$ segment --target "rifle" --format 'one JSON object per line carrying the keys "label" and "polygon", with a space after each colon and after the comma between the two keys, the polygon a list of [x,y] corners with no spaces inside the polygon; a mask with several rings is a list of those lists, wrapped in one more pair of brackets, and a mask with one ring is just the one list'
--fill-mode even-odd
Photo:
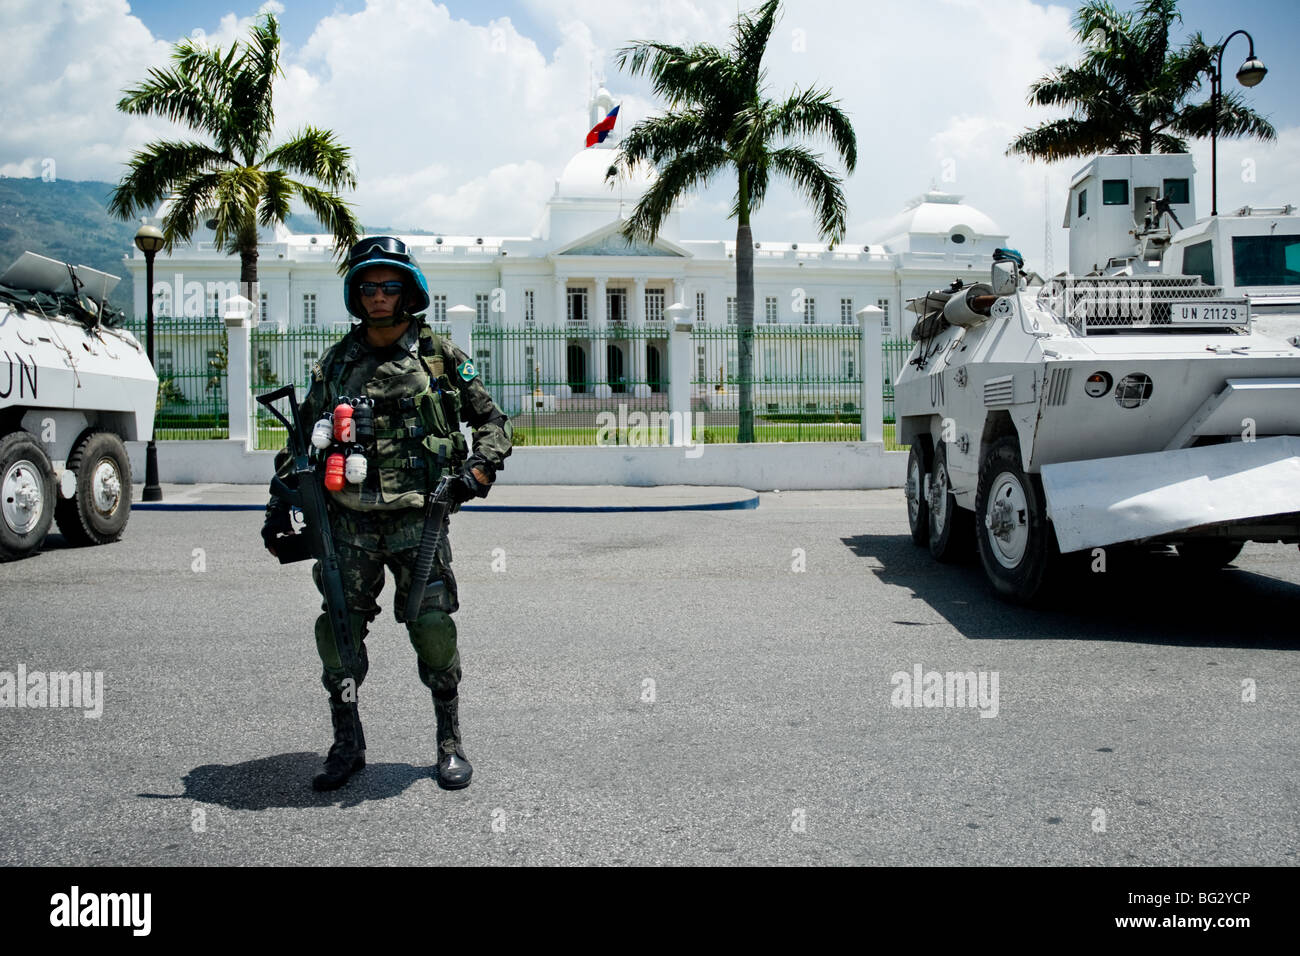
{"label": "rifle", "polygon": [[[340,570],[329,520],[323,483],[309,453],[311,447],[301,424],[294,386],[290,384],[256,398],[287,428],[293,464],[290,474],[293,488],[275,475],[271,481],[271,493],[302,513],[304,524],[302,533],[280,538],[276,550],[282,564],[313,557],[320,563],[322,587],[331,628],[343,667],[358,685],[361,677],[356,647],[351,630]],[[286,396],[289,402],[290,418],[286,418],[275,406],[275,402]]]}
{"label": "rifle", "polygon": [[441,542],[443,526],[451,505],[449,490],[452,479],[451,475],[444,475],[439,481],[433,493],[427,498],[420,546],[404,611],[405,622],[414,622],[419,615],[419,608],[423,600],[434,557]]}

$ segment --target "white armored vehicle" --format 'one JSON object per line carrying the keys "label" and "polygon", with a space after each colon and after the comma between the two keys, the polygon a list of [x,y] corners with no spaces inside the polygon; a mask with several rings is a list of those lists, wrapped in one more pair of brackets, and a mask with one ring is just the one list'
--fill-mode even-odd
{"label": "white armored vehicle", "polygon": [[1100,156],[1073,179],[1066,224],[1071,230],[1071,273],[1029,287],[1017,254],[1000,250],[989,284],[954,285],[908,303],[920,317],[912,335],[916,343],[894,387],[899,441],[911,443],[906,489],[912,538],[942,561],[954,560],[975,545],[986,574],[1000,595],[1026,602],[1035,599],[1062,553],[1083,552],[1104,560],[1104,549],[1124,544],[1174,544],[1183,561],[1204,569],[1232,562],[1247,541],[1300,543],[1300,298],[1288,302],[1300,289],[1300,218],[1283,209],[1193,222],[1190,156]]}
{"label": "white armored vehicle", "polygon": [[75,544],[101,544],[119,539],[129,518],[131,499],[131,470],[124,441],[145,440],[152,435],[158,381],[145,350],[127,330],[109,327],[119,317],[103,304],[118,278],[83,266],[76,267],[27,252],[0,276],[0,561],[24,557],[40,547],[54,519],[66,540]]}

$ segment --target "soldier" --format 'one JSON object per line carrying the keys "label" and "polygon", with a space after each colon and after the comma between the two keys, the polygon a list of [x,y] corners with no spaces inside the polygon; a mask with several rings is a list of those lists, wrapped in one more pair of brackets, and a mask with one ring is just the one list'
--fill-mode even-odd
{"label": "soldier", "polygon": [[[456,475],[451,487],[453,511],[472,497],[485,497],[511,449],[512,425],[491,399],[468,356],[445,337],[433,333],[421,314],[430,301],[424,276],[400,239],[380,236],[361,240],[350,249],[343,292],[348,313],[362,320],[312,368],[312,384],[302,406],[301,419],[309,424],[333,409],[340,398],[368,397],[373,403],[375,437],[364,482],[330,493],[331,524],[359,663],[358,688],[369,666],[363,637],[380,610],[376,600],[383,586],[386,566],[396,581],[395,616],[405,624],[417,657],[419,678],[432,691],[437,727],[437,782],[447,790],[468,786],[473,771],[464,751],[458,721],[458,688],[461,672],[453,614],[459,606],[445,529],[417,619],[402,621],[424,523],[422,506],[443,473]],[[315,624],[316,645],[323,665],[322,682],[328,692],[335,737],[322,773],[313,779],[314,790],[335,790],[364,765],[365,744],[356,705],[326,613]],[[272,497],[262,535],[273,555],[276,535],[292,531],[287,503]],[[462,419],[474,428],[472,455],[458,426]],[[290,456],[286,448],[276,460],[279,469]],[[319,562],[312,572],[321,589]]]}

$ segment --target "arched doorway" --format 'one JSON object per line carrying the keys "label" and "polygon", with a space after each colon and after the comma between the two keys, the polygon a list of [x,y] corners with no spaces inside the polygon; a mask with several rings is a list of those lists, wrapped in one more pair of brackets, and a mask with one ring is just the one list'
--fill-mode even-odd
{"label": "arched doorway", "polygon": [[607,380],[613,393],[626,393],[627,387],[624,366],[624,358],[622,349],[618,346],[613,344],[607,344]]}
{"label": "arched doorway", "polygon": [[657,345],[647,344],[647,379],[652,392],[662,392],[664,384],[661,373],[662,366],[660,349]]}
{"label": "arched doorway", "polygon": [[567,347],[567,382],[573,393],[587,393],[587,367],[585,350],[577,343],[569,343]]}

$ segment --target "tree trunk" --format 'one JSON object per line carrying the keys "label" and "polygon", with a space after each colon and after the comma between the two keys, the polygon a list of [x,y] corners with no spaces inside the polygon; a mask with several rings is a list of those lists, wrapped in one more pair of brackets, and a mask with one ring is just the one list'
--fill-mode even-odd
{"label": "tree trunk", "polygon": [[1153,136],[1149,126],[1142,130],[1140,137],[1140,145],[1139,152],[1142,154],[1149,154],[1152,152]]}
{"label": "tree trunk", "polygon": [[259,253],[255,241],[252,247],[242,249],[240,253],[241,264],[240,275],[240,294],[250,300],[253,304],[253,315],[260,317],[260,299],[258,283],[258,272],[257,265]]}
{"label": "tree trunk", "polygon": [[739,212],[736,245],[736,274],[739,410],[737,442],[752,443],[754,439],[753,386],[754,293],[753,245],[749,214],[748,173],[742,168],[739,183]]}

